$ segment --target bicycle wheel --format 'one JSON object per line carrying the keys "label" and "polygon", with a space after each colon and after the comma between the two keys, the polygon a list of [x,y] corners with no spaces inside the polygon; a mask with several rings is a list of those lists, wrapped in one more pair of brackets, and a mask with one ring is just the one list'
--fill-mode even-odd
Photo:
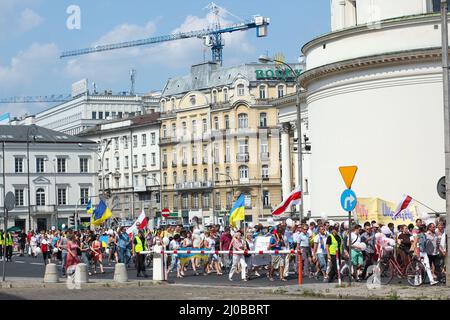
{"label": "bicycle wheel", "polygon": [[425,278],[425,268],[423,264],[419,261],[417,259],[413,259],[408,265],[405,271],[408,283],[412,286],[420,286],[423,282]]}
{"label": "bicycle wheel", "polygon": [[379,261],[377,265],[378,270],[374,271],[375,275],[379,277],[380,283],[381,285],[385,285],[389,284],[392,280],[394,276],[394,268],[390,262],[391,261]]}

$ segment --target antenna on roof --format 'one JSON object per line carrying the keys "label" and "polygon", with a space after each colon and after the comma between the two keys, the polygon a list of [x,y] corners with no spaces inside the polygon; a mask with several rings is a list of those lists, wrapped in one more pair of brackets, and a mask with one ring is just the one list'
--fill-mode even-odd
{"label": "antenna on roof", "polygon": [[136,75],[136,71],[135,69],[131,69],[130,72],[131,87],[130,91],[130,95],[134,95],[135,93],[135,83]]}

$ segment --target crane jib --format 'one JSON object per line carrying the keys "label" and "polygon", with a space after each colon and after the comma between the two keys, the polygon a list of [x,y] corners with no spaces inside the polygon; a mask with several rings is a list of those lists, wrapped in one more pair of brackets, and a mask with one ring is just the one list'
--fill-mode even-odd
{"label": "crane jib", "polygon": [[[99,45],[94,47],[63,52],[60,57],[61,58],[81,55],[118,49],[145,45],[181,39],[194,38],[194,37],[201,38],[206,36],[217,35],[224,33],[230,33],[236,31],[242,31],[254,28],[264,27],[269,25],[269,19],[260,17],[258,21],[249,21],[218,29],[205,29],[196,31],[182,32],[165,36],[161,36],[138,40],[124,42],[120,43],[104,45]],[[217,45],[213,45],[214,48],[217,48]]]}

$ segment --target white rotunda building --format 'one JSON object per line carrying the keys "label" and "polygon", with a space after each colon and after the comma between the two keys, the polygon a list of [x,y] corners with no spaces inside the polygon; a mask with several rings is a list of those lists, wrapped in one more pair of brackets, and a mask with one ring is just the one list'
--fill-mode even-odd
{"label": "white rotunda building", "polygon": [[[444,175],[444,131],[441,53],[440,0],[331,0],[331,10],[332,32],[314,39],[303,46],[302,51],[306,58],[306,70],[301,77],[302,87],[306,89],[306,101],[310,134],[313,146],[310,162],[310,176],[311,210],[314,217],[325,211],[330,216],[346,215],[340,205],[340,196],[345,187],[337,167],[356,164],[359,168],[352,188],[359,197],[376,197],[398,203],[404,194],[408,194],[440,212],[445,212],[445,201],[438,196],[436,186],[439,179]],[[431,212],[423,206],[420,211]]]}

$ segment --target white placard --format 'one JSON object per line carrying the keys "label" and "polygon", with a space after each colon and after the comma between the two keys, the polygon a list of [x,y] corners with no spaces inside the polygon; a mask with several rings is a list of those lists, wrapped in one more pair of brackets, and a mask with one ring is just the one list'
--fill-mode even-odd
{"label": "white placard", "polygon": [[72,84],[72,97],[75,97],[83,94],[87,92],[88,90],[88,79],[83,79],[79,81]]}

